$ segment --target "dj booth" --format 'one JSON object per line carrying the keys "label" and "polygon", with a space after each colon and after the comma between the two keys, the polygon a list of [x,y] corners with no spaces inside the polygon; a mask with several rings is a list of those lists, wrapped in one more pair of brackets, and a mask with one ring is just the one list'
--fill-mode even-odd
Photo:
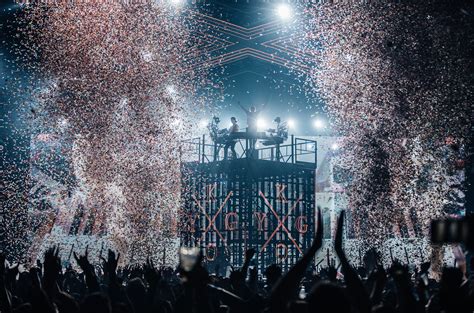
{"label": "dj booth", "polygon": [[189,140],[184,143],[183,154],[187,155],[182,165],[183,183],[181,217],[181,246],[200,246],[204,255],[204,259],[210,267],[240,266],[243,262],[245,251],[249,248],[257,249],[256,258],[260,270],[273,263],[278,263],[286,270],[297,261],[310,245],[314,236],[315,216],[315,197],[316,141],[292,137],[290,143],[283,145],[277,144],[249,150],[249,141],[256,138],[241,134],[237,134],[241,148],[236,159],[223,160],[219,142],[214,141],[206,142],[206,136]]}

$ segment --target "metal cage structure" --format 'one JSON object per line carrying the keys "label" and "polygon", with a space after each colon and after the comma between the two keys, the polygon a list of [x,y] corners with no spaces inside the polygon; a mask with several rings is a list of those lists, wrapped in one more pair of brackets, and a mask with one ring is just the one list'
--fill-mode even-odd
{"label": "metal cage structure", "polygon": [[[315,193],[316,141],[291,137],[291,144],[280,147],[277,158],[272,146],[257,150],[250,158],[244,150],[238,159],[221,161],[214,159],[216,147],[210,147],[211,157],[206,156],[205,138],[188,141],[189,151],[197,151],[199,154],[196,159],[181,163],[183,175],[181,245],[200,247],[209,266],[222,267],[228,265],[239,266],[243,264],[246,249],[253,248],[257,251],[256,257],[260,272],[266,267],[274,263],[279,264],[283,270],[288,270],[302,255],[310,245],[314,236],[315,218]],[[279,153],[287,150],[291,153]]]}

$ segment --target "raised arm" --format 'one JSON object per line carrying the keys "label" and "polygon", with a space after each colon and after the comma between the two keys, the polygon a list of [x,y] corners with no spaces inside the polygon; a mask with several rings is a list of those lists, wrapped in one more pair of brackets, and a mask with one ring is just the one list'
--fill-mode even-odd
{"label": "raised arm", "polygon": [[382,296],[387,280],[387,275],[383,267],[384,266],[379,265],[375,271],[371,274],[373,276],[374,280],[370,296],[371,303],[372,305],[376,305],[382,302]]}
{"label": "raised arm", "polygon": [[244,280],[247,276],[247,274],[251,259],[252,259],[255,254],[255,249],[251,248],[247,250],[245,254],[245,258],[244,263],[241,269],[241,272],[244,277]]}
{"label": "raised arm", "polygon": [[33,308],[33,312],[53,313],[57,312],[55,307],[43,288],[42,289],[40,275],[40,270],[36,268],[32,268],[30,271],[31,283],[32,281],[31,290],[31,304]]}
{"label": "raised arm", "polygon": [[61,267],[61,261],[59,257],[59,247],[52,247],[45,252],[44,261],[43,268],[44,266],[43,285],[43,289],[52,300],[55,297],[59,290],[59,287],[57,283],[61,273],[62,268]]}
{"label": "raised arm", "polygon": [[74,251],[73,255],[77,263],[81,268],[85,274],[86,282],[88,288],[90,293],[95,292],[99,292],[100,290],[100,286],[93,267],[89,262],[88,259],[88,247],[86,247],[85,255],[81,256],[78,256]]}
{"label": "raised arm", "polygon": [[341,211],[337,223],[337,227],[334,246],[337,255],[341,263],[341,269],[348,289],[351,300],[356,307],[359,313],[369,313],[371,310],[370,300],[368,295],[358,275],[349,263],[342,247],[343,227],[345,211]]}
{"label": "raised arm", "polygon": [[276,285],[272,291],[271,296],[271,312],[286,312],[286,305],[291,298],[296,294],[300,282],[307,268],[317,251],[322,247],[323,231],[323,224],[320,207],[317,211],[317,226],[316,235],[311,246],[303,256]]}

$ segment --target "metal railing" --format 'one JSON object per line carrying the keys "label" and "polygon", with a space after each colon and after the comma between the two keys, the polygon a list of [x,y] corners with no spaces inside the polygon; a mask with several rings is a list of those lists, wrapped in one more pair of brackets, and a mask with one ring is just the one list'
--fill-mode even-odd
{"label": "metal railing", "polygon": [[[314,164],[316,167],[317,159],[317,141],[295,137],[291,134],[289,143],[285,144],[277,144],[261,148],[257,145],[255,149],[251,152],[249,141],[244,139],[238,140],[236,145],[237,159],[242,159],[249,158],[279,162],[297,164]],[[201,137],[197,137],[189,139],[183,141],[181,149],[182,161],[187,162],[193,162],[204,163],[215,162],[224,160],[224,145],[215,143],[204,135]],[[229,150],[228,158],[231,159],[231,154]]]}

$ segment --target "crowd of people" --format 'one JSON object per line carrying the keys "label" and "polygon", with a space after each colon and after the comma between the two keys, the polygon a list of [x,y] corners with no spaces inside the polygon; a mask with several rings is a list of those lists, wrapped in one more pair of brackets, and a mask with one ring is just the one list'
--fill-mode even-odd
{"label": "crowd of people", "polygon": [[156,267],[150,258],[142,265],[132,265],[122,268],[118,266],[120,256],[109,250],[106,258],[102,258],[100,269],[90,263],[87,252],[83,255],[74,254],[74,258],[81,271],[76,271],[71,266],[63,270],[57,248],[51,248],[45,252],[43,261],[39,261],[27,271],[19,272],[18,265],[12,266],[7,265],[6,256],[2,254],[0,261],[0,312],[76,313],[140,313],[157,312],[161,313],[264,312],[287,313],[294,312],[362,312],[401,312],[405,313],[428,312],[473,312],[474,294],[472,277],[460,268],[444,268],[439,282],[429,277],[430,263],[425,263],[416,268],[394,261],[390,268],[384,268],[376,259],[373,265],[355,269],[350,264],[344,252],[342,231],[344,218],[344,212],[339,216],[335,238],[334,248],[340,263],[340,268],[329,266],[317,272],[310,270],[316,253],[321,249],[323,242],[323,222],[318,209],[317,230],[312,245],[298,262],[285,274],[277,265],[271,265],[263,273],[263,279],[258,279],[257,269],[249,266],[255,254],[255,249],[246,250],[244,263],[241,268],[232,271],[229,277],[222,277],[205,268],[201,257],[191,269]]}

